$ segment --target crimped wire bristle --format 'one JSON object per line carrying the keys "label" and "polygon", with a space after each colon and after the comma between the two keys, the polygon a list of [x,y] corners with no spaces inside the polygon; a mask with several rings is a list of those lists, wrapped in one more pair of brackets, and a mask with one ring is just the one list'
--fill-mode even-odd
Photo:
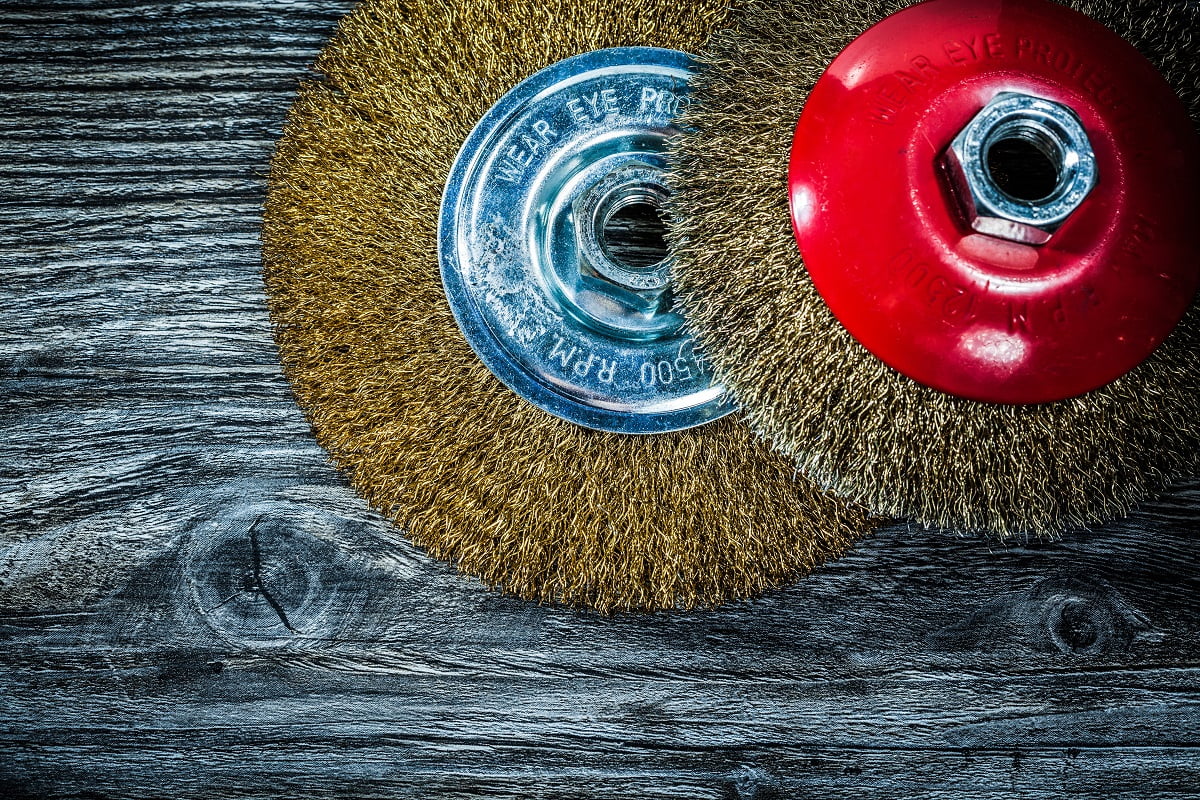
{"label": "crimped wire bristle", "polygon": [[686,433],[638,437],[591,432],[556,419],[522,402],[487,371],[464,343],[445,300],[438,270],[436,228],[442,187],[456,153],[475,123],[504,92],[537,70],[576,53],[612,46],[647,45],[693,50],[726,15],[724,0],[697,2],[410,2],[371,0],[344,21],[316,65],[325,78],[304,83],[272,165],[264,231],[265,277],[285,371],[321,442],[363,495],[433,555],[520,597],[611,609],[709,606],[793,580],[847,547],[869,528],[864,512],[823,495],[735,421],[724,421]]}
{"label": "crimped wire bristle", "polygon": [[[790,227],[786,179],[793,130],[810,90],[831,60],[868,26],[912,3],[895,0],[836,3],[794,1],[755,4],[732,29],[715,35],[701,54],[702,71],[694,85],[694,103],[683,119],[689,132],[678,140],[671,158],[671,240],[676,256],[675,282],[682,306],[719,376],[740,402],[751,425],[818,482],[880,513],[914,518],[928,525],[985,530],[1007,535],[1046,535],[1116,517],[1197,464],[1200,453],[1200,317],[1194,307],[1168,341],[1144,364],[1113,384],[1073,400],[1038,406],[1001,406],[963,400],[929,389],[892,370],[859,345],[832,316],[807,276]],[[1195,56],[1200,27],[1194,5],[1080,0],[1067,4],[1108,26],[1140,49],[1164,74],[1196,120],[1200,109],[1200,68]],[[864,221],[863,236],[887,220]]]}

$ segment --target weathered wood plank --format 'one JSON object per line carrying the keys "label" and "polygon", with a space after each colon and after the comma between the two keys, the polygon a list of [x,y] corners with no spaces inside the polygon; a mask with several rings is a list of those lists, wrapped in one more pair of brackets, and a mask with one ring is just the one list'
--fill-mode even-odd
{"label": "weathered wood plank", "polygon": [[604,618],[563,608],[539,608],[495,595],[421,554],[351,492],[315,444],[279,370],[262,296],[257,235],[267,161],[297,81],[349,2],[248,0],[150,4],[61,0],[7,5],[0,19],[0,777],[0,795],[15,797],[481,797],[1023,797],[1186,798],[1200,793],[1200,480],[1183,485],[1128,520],[1053,543],[1000,548],[977,538],[892,526],[799,586],[711,612]]}

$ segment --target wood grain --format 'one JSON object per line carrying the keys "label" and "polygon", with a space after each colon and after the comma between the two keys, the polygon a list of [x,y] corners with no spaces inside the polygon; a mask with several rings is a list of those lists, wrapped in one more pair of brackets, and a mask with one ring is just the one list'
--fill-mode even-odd
{"label": "wood grain", "polygon": [[1053,543],[1000,549],[980,539],[893,526],[797,587],[713,612],[608,618],[501,598],[423,556],[353,495],[317,448],[277,366],[260,284],[258,230],[266,165],[296,85],[348,2],[226,0],[138,5],[64,1],[6,5],[0,17],[0,688],[0,794],[10,797],[610,797],[614,798],[1009,797],[1185,798],[1200,795],[1200,482],[1181,486],[1127,521]]}

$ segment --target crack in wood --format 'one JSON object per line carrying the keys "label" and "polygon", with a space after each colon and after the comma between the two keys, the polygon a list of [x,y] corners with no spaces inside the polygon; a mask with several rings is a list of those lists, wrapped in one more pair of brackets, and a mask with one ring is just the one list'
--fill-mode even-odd
{"label": "crack in wood", "polygon": [[282,606],[265,586],[262,577],[262,559],[258,536],[258,527],[261,521],[261,517],[254,520],[249,529],[249,538],[251,547],[253,575],[253,590],[260,594],[278,616],[281,622],[288,631],[295,633],[299,633],[291,624]]}

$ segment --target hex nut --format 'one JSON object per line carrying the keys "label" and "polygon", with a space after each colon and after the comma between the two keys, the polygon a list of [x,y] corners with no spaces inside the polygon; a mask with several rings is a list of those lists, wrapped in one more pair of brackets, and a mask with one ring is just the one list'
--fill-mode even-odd
{"label": "hex nut", "polygon": [[609,294],[634,306],[657,306],[669,287],[670,263],[666,260],[644,267],[627,265],[610,257],[602,243],[603,227],[615,212],[634,203],[645,202],[661,207],[667,198],[667,191],[662,184],[661,170],[645,163],[636,162],[625,164],[604,175],[582,191],[573,201],[572,207],[581,281],[602,281],[609,289]]}
{"label": "hex nut", "polygon": [[[1045,244],[1070,216],[1079,208],[1098,181],[1096,158],[1090,141],[1077,115],[1066,105],[1022,93],[1006,92],[998,95],[982,109],[954,139],[945,155],[943,162],[964,215],[973,230],[983,234],[1031,245]],[[1005,190],[998,181],[989,163],[989,156],[996,143],[1016,141],[1051,163],[1058,178],[1049,194],[1039,197],[1019,197]]]}

